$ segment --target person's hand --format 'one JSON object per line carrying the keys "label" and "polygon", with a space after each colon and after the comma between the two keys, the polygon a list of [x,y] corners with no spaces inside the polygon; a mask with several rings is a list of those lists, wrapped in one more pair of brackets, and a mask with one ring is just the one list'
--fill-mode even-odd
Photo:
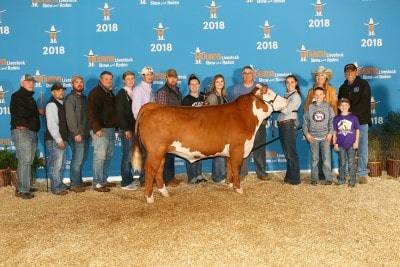
{"label": "person's hand", "polygon": [[308,134],[304,137],[306,137],[306,139],[309,143],[313,143],[314,139],[313,138],[310,134]]}
{"label": "person's hand", "polygon": [[74,139],[76,141],[74,142],[80,143],[82,140],[82,136],[80,135],[76,135]]}
{"label": "person's hand", "polygon": [[57,143],[58,148],[63,149],[65,148],[65,144],[64,141],[60,141],[62,142]]}
{"label": "person's hand", "polygon": [[96,135],[96,136],[100,137],[104,136],[102,135],[102,131],[100,130],[95,133]]}
{"label": "person's hand", "polygon": [[126,131],[125,134],[125,138],[128,140],[130,140],[132,137],[131,131]]}

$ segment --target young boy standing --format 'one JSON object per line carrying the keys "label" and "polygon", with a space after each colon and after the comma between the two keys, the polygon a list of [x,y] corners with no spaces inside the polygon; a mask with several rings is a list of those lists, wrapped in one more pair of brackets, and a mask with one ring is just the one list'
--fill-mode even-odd
{"label": "young boy standing", "polygon": [[317,87],[313,89],[313,94],[315,101],[306,110],[304,114],[303,132],[306,139],[310,143],[311,157],[311,185],[317,185],[319,180],[318,175],[318,167],[319,155],[321,154],[323,165],[323,172],[326,180],[325,185],[332,185],[331,155],[331,147],[330,149],[333,131],[333,124],[334,112],[332,107],[325,102],[325,90],[321,87]]}
{"label": "young boy standing", "polygon": [[348,183],[349,186],[354,187],[356,183],[356,176],[355,159],[356,149],[358,149],[358,146],[360,130],[359,131],[360,126],[358,118],[356,116],[349,112],[350,106],[350,100],[346,98],[342,98],[339,100],[338,107],[341,113],[335,117],[333,123],[334,129],[333,140],[334,150],[339,153],[339,173],[337,185],[341,185],[345,183],[345,176],[346,166],[349,166],[349,171],[350,179]]}

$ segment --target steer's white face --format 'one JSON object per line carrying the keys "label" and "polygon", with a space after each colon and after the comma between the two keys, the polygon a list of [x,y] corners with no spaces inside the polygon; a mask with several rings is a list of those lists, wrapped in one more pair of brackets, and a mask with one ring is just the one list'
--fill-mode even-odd
{"label": "steer's white face", "polygon": [[[268,88],[266,93],[261,96],[263,100],[268,106],[268,111],[266,112],[261,108],[256,108],[256,101],[253,102],[253,106],[252,111],[254,115],[258,118],[258,123],[255,128],[252,138],[249,140],[245,140],[244,147],[244,157],[247,157],[253,148],[255,136],[258,127],[264,127],[261,124],[263,120],[271,115],[273,111],[277,111],[281,110],[287,106],[287,100],[284,98],[276,94],[275,92]],[[261,85],[257,85],[261,90],[266,90]],[[257,93],[261,93],[260,91]]]}
{"label": "steer's white face", "polygon": [[263,100],[268,104],[269,108],[269,114],[266,116],[268,116],[274,111],[279,111],[283,109],[287,106],[288,103],[286,99],[285,98],[278,95],[275,92],[268,88],[268,89],[267,93],[263,95]]}

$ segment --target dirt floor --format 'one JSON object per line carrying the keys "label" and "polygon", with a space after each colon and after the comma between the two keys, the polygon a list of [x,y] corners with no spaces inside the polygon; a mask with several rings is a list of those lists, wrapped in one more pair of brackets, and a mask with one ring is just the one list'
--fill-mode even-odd
{"label": "dirt floor", "polygon": [[187,185],[185,174],[177,177],[183,181],[178,187],[169,188],[170,198],[165,198],[155,193],[155,204],[145,204],[143,188],[136,191],[125,191],[117,187],[106,193],[96,192],[89,188],[83,193],[70,192],[65,196],[56,196],[46,192],[46,183],[36,182],[34,186],[40,189],[32,200],[23,200],[15,197],[13,186],[0,188],[0,245],[2,249],[0,256],[0,266],[400,266],[400,179],[387,177],[370,178],[368,184],[353,187],[328,185],[311,186],[308,174],[302,174],[303,184],[296,186],[283,184],[282,173],[271,173],[272,181],[260,181],[250,174],[242,184],[245,194],[239,195],[226,185],[209,182],[197,185]]}

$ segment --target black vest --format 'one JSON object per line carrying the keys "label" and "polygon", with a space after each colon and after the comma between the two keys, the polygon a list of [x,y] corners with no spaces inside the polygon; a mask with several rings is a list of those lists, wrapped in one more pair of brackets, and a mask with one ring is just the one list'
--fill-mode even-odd
{"label": "black vest", "polygon": [[[60,134],[64,142],[67,141],[68,135],[68,131],[66,119],[66,115],[64,105],[61,104],[52,96],[49,101],[48,103],[55,103],[57,107],[58,111],[59,127]],[[46,127],[46,140],[54,140],[50,133],[48,129]]]}
{"label": "black vest", "polygon": [[164,92],[166,92],[168,100],[168,105],[180,106],[182,100],[180,96],[177,92],[170,88],[166,85],[161,88]]}

